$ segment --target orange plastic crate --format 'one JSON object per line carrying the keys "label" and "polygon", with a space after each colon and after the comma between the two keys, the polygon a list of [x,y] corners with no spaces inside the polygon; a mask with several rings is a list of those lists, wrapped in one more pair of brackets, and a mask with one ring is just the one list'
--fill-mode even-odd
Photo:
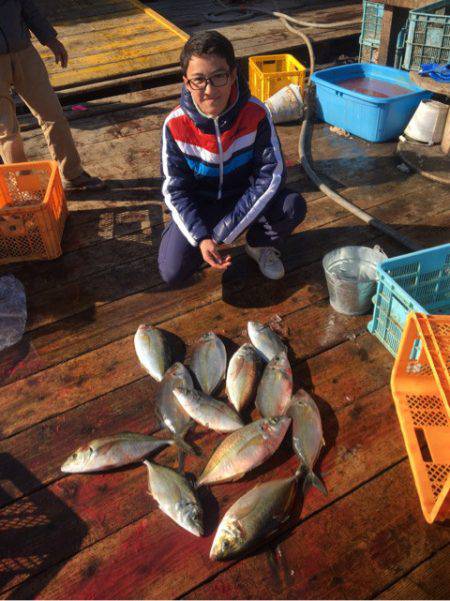
{"label": "orange plastic crate", "polygon": [[68,211],[57,163],[53,161],[41,161],[4,165],[0,165],[0,264],[21,261],[43,259],[53,259],[61,255],[61,239]]}
{"label": "orange plastic crate", "polygon": [[408,315],[391,379],[391,388],[422,509],[426,520],[430,523],[450,517],[450,374],[450,315],[428,315],[412,312]]}
{"label": "orange plastic crate", "polygon": [[299,86],[303,94],[306,73],[306,69],[296,58],[289,54],[277,54],[273,55],[267,55],[253,56],[249,57],[249,82],[251,94],[264,102],[266,100],[282,88],[292,83]]}

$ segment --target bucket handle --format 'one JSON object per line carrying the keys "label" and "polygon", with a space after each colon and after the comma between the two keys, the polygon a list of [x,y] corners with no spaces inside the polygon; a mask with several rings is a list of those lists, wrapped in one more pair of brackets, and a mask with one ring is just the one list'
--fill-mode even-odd
{"label": "bucket handle", "polygon": [[[381,254],[384,255],[385,258],[388,259],[388,256],[381,246],[377,245],[374,245],[373,250],[376,251]],[[376,275],[376,281],[379,281],[379,272],[377,268]]]}

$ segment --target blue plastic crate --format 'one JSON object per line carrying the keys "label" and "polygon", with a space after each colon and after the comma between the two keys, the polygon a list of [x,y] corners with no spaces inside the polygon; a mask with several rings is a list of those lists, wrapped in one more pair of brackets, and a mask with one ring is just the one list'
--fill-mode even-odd
{"label": "blue plastic crate", "polygon": [[410,70],[418,70],[423,63],[432,63],[445,64],[450,62],[450,0],[441,0],[441,1],[410,11],[407,27],[406,44],[404,55],[403,68]]}
{"label": "blue plastic crate", "polygon": [[377,64],[378,60],[378,56],[379,48],[380,44],[376,42],[360,42],[359,59],[359,63],[370,63]]}
{"label": "blue plastic crate", "polygon": [[379,2],[374,2],[367,0],[363,0],[363,10],[362,25],[360,39],[360,44],[380,44],[382,23],[384,11],[384,4]]}
{"label": "blue plastic crate", "polygon": [[377,268],[379,277],[376,294],[374,298],[374,311],[372,320],[368,323],[368,330],[377,337],[392,354],[396,356],[408,312],[413,311],[429,314],[450,314],[450,243],[439,246],[411,253],[383,261]]}
{"label": "blue plastic crate", "polygon": [[[421,100],[432,97],[432,93],[422,89],[412,83],[407,72],[395,68],[378,65],[361,63],[344,65],[315,72],[310,79],[316,86],[317,112],[318,118],[371,142],[382,142],[398,137],[403,131]],[[397,85],[410,90],[407,94],[385,98],[381,98],[365,95],[355,91],[346,89],[339,85],[339,82],[355,77],[371,77]]]}

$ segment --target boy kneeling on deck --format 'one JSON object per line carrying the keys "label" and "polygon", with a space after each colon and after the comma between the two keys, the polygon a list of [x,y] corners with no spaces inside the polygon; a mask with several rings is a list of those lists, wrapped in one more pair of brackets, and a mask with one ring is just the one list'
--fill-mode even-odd
{"label": "boy kneeling on deck", "polygon": [[238,75],[233,47],[230,41],[216,31],[208,31],[193,35],[184,46],[180,57],[184,83],[180,106],[171,112],[163,125],[162,146],[163,195],[172,217],[163,233],[159,251],[159,267],[163,280],[171,286],[180,285],[196,271],[204,260],[214,269],[225,270],[231,265],[231,256],[220,253],[220,248],[231,243],[245,230],[247,239],[245,250],[258,264],[261,271],[266,277],[274,280],[282,278],[285,272],[279,249],[282,243],[305,217],[307,205],[299,194],[284,188],[285,168],[279,141],[269,112],[263,103],[251,96],[246,82]]}

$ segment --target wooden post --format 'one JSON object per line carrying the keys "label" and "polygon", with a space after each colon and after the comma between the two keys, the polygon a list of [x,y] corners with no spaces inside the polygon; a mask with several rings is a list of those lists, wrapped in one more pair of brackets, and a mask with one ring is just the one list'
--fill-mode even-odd
{"label": "wooden post", "polygon": [[441,143],[441,149],[445,156],[446,155],[450,155],[450,107],[447,116],[446,123],[444,129],[443,137]]}
{"label": "wooden post", "polygon": [[396,47],[398,34],[405,23],[408,16],[408,11],[407,9],[385,4],[384,12],[383,16],[380,43],[378,55],[378,64],[393,66],[395,59]]}

